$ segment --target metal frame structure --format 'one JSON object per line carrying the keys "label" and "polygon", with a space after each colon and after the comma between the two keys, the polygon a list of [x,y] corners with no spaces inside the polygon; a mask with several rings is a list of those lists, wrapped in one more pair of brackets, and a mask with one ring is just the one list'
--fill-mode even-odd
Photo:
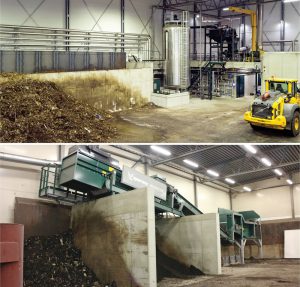
{"label": "metal frame structure", "polygon": [[[272,47],[273,51],[277,51],[276,44],[279,44],[279,51],[285,51],[287,44],[292,44],[286,49],[295,51],[295,44],[300,33],[300,30],[294,39],[286,39],[286,35],[285,31],[286,27],[285,23],[286,13],[286,5],[280,0],[215,0],[211,1],[205,0],[165,0],[161,4],[154,6],[157,9],[161,9],[164,13],[167,11],[181,11],[186,10],[193,15],[194,27],[196,22],[196,16],[206,16],[218,19],[234,17],[241,17],[241,25],[243,25],[243,32],[241,36],[242,45],[244,48],[246,39],[245,26],[245,15],[241,14],[235,15],[231,13],[224,13],[222,10],[231,6],[243,8],[253,5],[257,5],[257,7],[261,7],[259,10],[258,16],[262,21],[262,7],[265,4],[273,3],[274,4],[268,15],[265,15],[266,19],[263,24],[265,25],[272,13],[276,4],[280,4],[280,19],[281,23],[280,28],[280,38],[272,41],[266,33],[260,30],[258,37],[262,40],[262,33],[265,40],[258,44],[260,49],[264,47]],[[195,43],[196,37],[196,32],[194,29],[193,38],[193,54],[196,54],[197,47]],[[300,17],[300,13],[294,4],[295,3],[290,3],[291,7]]]}
{"label": "metal frame structure", "polygon": [[[271,178],[278,177],[274,172],[275,169],[281,169],[283,173],[282,177],[291,175],[300,170],[299,153],[300,155],[300,145],[294,145],[290,146],[284,145],[264,146],[257,146],[257,153],[254,155],[246,151],[243,145],[239,146],[216,145],[211,147],[207,146],[165,146],[165,148],[171,151],[174,156],[163,160],[160,156],[154,157],[148,146],[134,146],[134,148],[141,151],[145,156],[151,158],[151,166],[156,167],[162,165],[168,165],[176,168],[181,171],[189,173],[199,178],[201,183],[218,183],[226,186],[234,191],[238,191],[237,188],[243,184],[248,184],[262,180]],[[199,164],[199,167],[193,169],[184,165],[182,161],[185,157]],[[209,177],[206,172],[208,168],[219,172],[220,176],[216,178]],[[266,167],[260,160],[264,157],[269,158],[273,163],[271,167]],[[232,185],[225,184],[222,180],[229,177],[236,179],[236,183]],[[124,147],[117,146],[123,150]]]}

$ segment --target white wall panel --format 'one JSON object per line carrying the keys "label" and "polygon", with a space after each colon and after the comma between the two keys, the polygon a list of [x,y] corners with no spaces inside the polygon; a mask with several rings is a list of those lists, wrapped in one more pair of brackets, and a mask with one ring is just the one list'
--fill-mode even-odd
{"label": "white wall panel", "polygon": [[[288,40],[298,40],[298,42],[296,45],[296,50],[300,52],[300,2],[297,2],[293,3],[286,3],[285,6],[285,16],[286,14],[285,21],[285,39]],[[291,48],[290,44],[286,44],[285,50],[289,50]]]}
{"label": "white wall panel", "polygon": [[219,210],[217,209],[220,208],[230,209],[230,205],[229,194],[201,184],[197,184],[197,191],[198,207],[202,212],[207,213],[215,213]]}
{"label": "white wall panel", "polygon": [[300,217],[300,184],[298,184],[294,186],[294,203],[295,213],[295,217]]}
{"label": "white wall panel", "polygon": [[48,0],[44,1],[40,7],[35,11],[31,18],[28,18],[28,13],[30,14],[38,7],[42,0],[34,0],[20,1],[24,7],[25,11],[22,7],[16,0],[1,0],[0,7],[1,7],[0,16],[0,24],[20,25],[31,26],[51,27],[58,28],[64,28],[64,1],[58,0]]}
{"label": "white wall panel", "polygon": [[72,0],[70,4],[70,29],[80,29],[90,31],[106,31],[121,32],[121,25],[120,0],[105,0],[101,1],[95,0]]}
{"label": "white wall panel", "polygon": [[[0,212],[0,222],[13,222],[13,213],[15,201],[15,197],[38,198],[40,174],[41,167],[4,161],[0,161],[0,175],[1,189]],[[58,158],[58,147],[55,145],[28,145],[25,144],[21,145],[0,145],[0,152],[2,152],[25,156],[56,161]]]}
{"label": "white wall panel", "polygon": [[[290,186],[286,185],[285,179],[280,180],[273,179],[262,181],[250,185],[253,190],[260,188],[264,188],[258,191],[252,192],[247,192],[235,194],[233,198],[233,209],[237,211],[250,210],[255,210],[261,216],[263,220],[266,220],[290,218],[292,217],[292,210],[291,199]],[[299,194],[294,191],[295,201],[294,205],[298,212],[300,212],[299,204],[296,200],[296,197],[300,198]],[[271,186],[278,186],[280,187],[267,188]],[[296,186],[293,190],[298,190]]]}

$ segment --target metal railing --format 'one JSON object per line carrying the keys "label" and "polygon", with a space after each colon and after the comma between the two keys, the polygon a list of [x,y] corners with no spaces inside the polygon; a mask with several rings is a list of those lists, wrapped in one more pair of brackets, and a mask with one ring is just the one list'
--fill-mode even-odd
{"label": "metal railing", "polygon": [[29,51],[81,51],[85,52],[90,51],[97,52],[101,51],[110,52],[124,52],[137,55],[140,58],[145,60],[150,59],[150,36],[146,34],[125,33],[115,32],[99,32],[70,29],[62,29],[39,27],[7,25],[0,25],[0,50]]}

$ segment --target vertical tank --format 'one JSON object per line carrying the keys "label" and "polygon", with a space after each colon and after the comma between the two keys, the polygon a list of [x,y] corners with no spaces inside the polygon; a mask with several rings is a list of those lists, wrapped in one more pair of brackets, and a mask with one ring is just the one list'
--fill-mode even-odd
{"label": "vertical tank", "polygon": [[190,78],[189,51],[189,40],[188,13],[183,14],[181,21],[174,21],[166,22],[164,28],[165,50],[165,86],[169,88],[183,89],[187,89],[190,85]]}

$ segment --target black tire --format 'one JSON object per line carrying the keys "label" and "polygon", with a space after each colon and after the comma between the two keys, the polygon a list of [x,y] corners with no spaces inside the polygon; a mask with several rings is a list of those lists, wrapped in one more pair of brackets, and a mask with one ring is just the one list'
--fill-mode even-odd
{"label": "black tire", "polygon": [[262,129],[262,127],[258,126],[255,125],[250,123],[250,125],[254,131],[258,131]]}
{"label": "black tire", "polygon": [[300,115],[299,111],[295,111],[293,117],[291,125],[291,130],[288,131],[288,134],[291,136],[295,137],[299,135],[300,129]]}

